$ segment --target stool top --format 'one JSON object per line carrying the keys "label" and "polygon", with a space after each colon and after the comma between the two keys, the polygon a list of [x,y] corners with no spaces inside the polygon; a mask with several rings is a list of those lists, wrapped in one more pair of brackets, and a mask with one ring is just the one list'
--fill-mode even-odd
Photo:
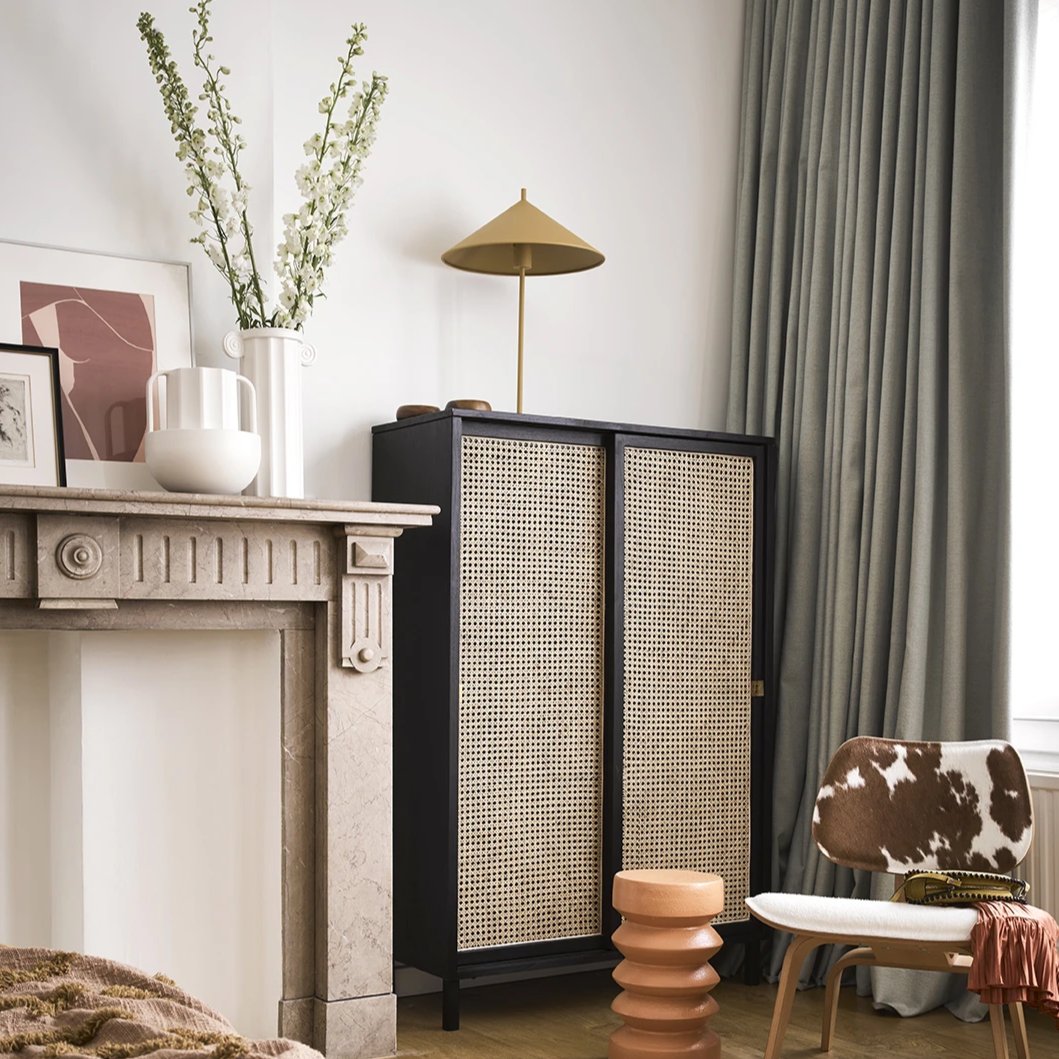
{"label": "stool top", "polygon": [[615,875],[613,890],[613,905],[620,913],[665,918],[692,918],[718,915],[724,908],[724,883],[719,875],[695,871],[663,869],[654,869],[621,871]]}

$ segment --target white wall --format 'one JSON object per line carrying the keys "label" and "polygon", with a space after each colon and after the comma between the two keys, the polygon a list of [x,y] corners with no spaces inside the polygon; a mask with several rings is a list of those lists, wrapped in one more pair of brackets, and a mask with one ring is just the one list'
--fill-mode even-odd
{"label": "white wall", "polygon": [[165,634],[147,632],[84,634],[82,680],[85,950],[166,974],[225,1014],[244,1032],[259,1038],[275,1035],[276,1003],[281,994],[281,888],[279,651],[277,634],[240,632]]}
{"label": "white wall", "polygon": [[[531,412],[709,428],[722,426],[727,375],[742,21],[742,0],[451,0],[357,0],[352,5],[316,0],[217,0],[214,51],[232,69],[232,99],[250,145],[245,160],[262,256],[269,258],[280,216],[295,206],[292,176],[352,18],[370,25],[363,72],[376,68],[392,78],[380,132],[321,304],[305,331],[321,355],[306,375],[306,482],[309,495],[364,498],[369,492],[369,424],[389,420],[398,404],[483,396],[500,409],[514,406],[515,282],[458,272],[440,264],[441,252],[515,201],[523,184],[536,204],[606,253],[607,262],[590,273],[533,279],[528,282],[526,406]],[[189,640],[178,656],[154,638],[82,650],[81,687],[93,763],[84,774],[84,920],[62,900],[56,921],[39,881],[52,870],[47,828],[30,822],[68,818],[50,802],[70,795],[50,782],[49,753],[69,754],[65,693],[56,695],[51,724],[37,707],[49,701],[46,645],[7,635],[0,638],[0,940],[23,941],[82,929],[86,945],[173,974],[252,1033],[274,1024],[274,998],[262,1000],[277,972],[278,953],[255,948],[275,934],[264,924],[254,937],[218,836],[238,831],[245,866],[258,872],[268,895],[278,884],[278,858],[266,852],[274,766],[227,772],[222,763],[248,716],[241,676],[271,665],[267,649],[219,636]],[[0,238],[191,262],[196,349],[200,362],[221,364],[220,340],[233,321],[221,282],[190,238],[183,178],[134,22],[142,6],[152,9],[186,75],[191,73],[189,0],[10,0],[0,5],[0,62],[7,90],[1,123],[8,151],[0,171]],[[212,688],[217,709],[201,715],[208,782],[183,785],[180,703],[202,704]],[[207,817],[211,827],[202,862],[173,859],[182,875],[166,878],[170,854],[192,840],[185,827]],[[218,962],[217,927],[228,915],[233,964]],[[139,748],[129,769],[98,765],[132,742]],[[141,711],[163,668],[173,687]],[[169,932],[157,911],[188,895]],[[160,835],[143,808],[174,810]],[[178,795],[200,798],[184,816]]]}
{"label": "white wall", "polygon": [[[0,127],[11,149],[0,171],[0,238],[166,260],[193,260],[193,312],[198,350],[205,354],[217,349],[230,320],[220,280],[199,249],[188,244],[192,231],[182,171],[135,23],[141,10],[149,8],[168,37],[173,52],[185,73],[190,75],[190,0],[90,0],[73,4],[57,0],[7,1],[0,5],[0,64],[9,75]],[[248,0],[220,0],[214,18],[215,34],[221,42],[248,129],[269,129],[271,120],[270,33],[256,32],[250,13],[260,6]],[[270,211],[271,136],[251,134],[246,159],[247,178]],[[20,334],[0,332],[0,341],[20,341]]]}
{"label": "white wall", "polygon": [[308,486],[316,491],[367,492],[371,424],[390,420],[397,405],[482,396],[498,408],[514,408],[517,285],[513,279],[461,273],[440,264],[440,253],[515,202],[523,185],[534,203],[608,256],[596,271],[527,281],[526,410],[534,413],[722,429],[727,385],[742,6],[731,0],[577,0],[475,0],[441,4],[420,0],[360,0],[351,7],[312,0],[276,5],[275,96],[276,210],[282,215],[296,200],[293,172],[304,159],[300,145],[319,124],[316,106],[333,74],[328,64],[351,13],[370,28],[362,71],[380,70],[392,79],[377,139],[323,303],[307,328],[323,356],[306,378]]}
{"label": "white wall", "polygon": [[[280,215],[296,206],[293,171],[303,158],[301,144],[322,120],[315,106],[326,91],[350,18],[366,21],[370,35],[361,70],[387,72],[392,86],[362,187],[319,308],[305,330],[322,355],[306,376],[307,489],[312,495],[367,496],[369,489],[369,424],[390,420],[397,404],[481,395],[499,408],[513,407],[516,284],[504,278],[460,273],[440,264],[441,252],[514,202],[524,184],[532,201],[606,253],[607,263],[590,273],[530,279],[527,296],[527,411],[717,429],[723,422],[727,373],[742,19],[741,0],[539,0],[531,6],[515,0],[359,0],[353,6],[320,0],[223,0],[214,14],[215,53],[232,68],[231,93],[249,144],[246,159],[261,257],[270,258]],[[40,0],[0,5],[0,59],[14,105],[4,107],[3,130],[11,150],[0,172],[0,238],[192,262],[196,351],[203,362],[221,363],[220,340],[232,323],[221,280],[190,238],[182,174],[134,23],[142,6],[150,7],[191,83],[189,0],[93,0],[79,4]]]}
{"label": "white wall", "polygon": [[4,633],[0,644],[0,943],[52,947],[94,953],[167,975],[226,1014],[241,1031],[257,1037],[273,1036],[281,987],[280,776],[279,652],[275,633]]}

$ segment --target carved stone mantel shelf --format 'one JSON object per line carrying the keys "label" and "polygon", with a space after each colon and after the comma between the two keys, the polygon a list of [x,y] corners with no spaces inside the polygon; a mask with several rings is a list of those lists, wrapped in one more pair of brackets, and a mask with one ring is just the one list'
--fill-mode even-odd
{"label": "carved stone mantel shelf", "polygon": [[405,529],[429,525],[438,508],[417,505],[0,486],[0,629],[266,629],[279,633],[281,658],[282,762],[282,867],[283,993],[279,1005],[280,1032],[325,1051],[331,1059],[371,1059],[396,1053],[391,941],[391,587],[394,539]]}

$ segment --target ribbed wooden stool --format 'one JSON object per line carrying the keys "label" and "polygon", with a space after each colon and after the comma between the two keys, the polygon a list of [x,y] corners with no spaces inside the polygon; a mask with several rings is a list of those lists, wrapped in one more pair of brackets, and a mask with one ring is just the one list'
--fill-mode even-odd
{"label": "ribbed wooden stool", "polygon": [[613,905],[625,917],[612,939],[625,958],[612,975],[623,990],[611,1007],[626,1023],[610,1037],[608,1059],[717,1059],[720,1055],[720,1040],[707,1026],[707,1022],[717,1009],[717,1004],[708,994],[719,978],[707,961],[722,947],[722,941],[709,922],[723,910],[723,880],[718,876],[701,872],[673,870],[619,871],[614,880]]}

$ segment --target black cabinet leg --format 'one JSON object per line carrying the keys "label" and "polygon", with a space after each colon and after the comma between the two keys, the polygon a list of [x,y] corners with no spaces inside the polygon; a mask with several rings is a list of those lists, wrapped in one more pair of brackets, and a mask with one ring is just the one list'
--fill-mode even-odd
{"label": "black cabinet leg", "polygon": [[447,1031],[455,1031],[459,1029],[460,1023],[459,998],[459,978],[445,978],[443,982],[443,995],[442,1028]]}

